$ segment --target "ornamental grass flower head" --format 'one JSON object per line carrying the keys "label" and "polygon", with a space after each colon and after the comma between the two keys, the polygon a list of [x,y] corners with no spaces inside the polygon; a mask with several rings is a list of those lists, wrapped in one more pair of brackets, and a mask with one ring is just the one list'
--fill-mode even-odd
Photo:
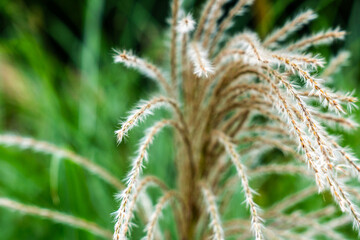
{"label": "ornamental grass flower head", "polygon": [[[140,192],[148,180],[142,174],[142,170],[151,159],[147,152],[154,137],[165,126],[173,128],[177,154],[174,161],[177,171],[176,189],[166,190],[158,202],[145,230],[147,240],[155,239],[156,228],[161,236],[162,229],[156,223],[167,203],[173,208],[179,239],[194,239],[198,236],[219,240],[235,236],[245,239],[252,237],[258,240],[276,237],[294,239],[309,239],[317,235],[318,229],[323,235],[336,239],[341,239],[341,235],[333,229],[338,219],[325,222],[319,221],[334,214],[334,205],[319,210],[318,214],[309,214],[298,212],[286,214],[285,210],[315,193],[330,192],[339,209],[344,213],[343,218],[351,221],[357,231],[360,223],[360,213],[353,199],[360,197],[350,183],[352,179],[360,176],[360,168],[355,158],[326,128],[335,124],[346,129],[356,128],[357,124],[347,116],[358,100],[350,94],[342,94],[329,89],[326,81],[346,60],[349,55],[341,53],[328,65],[320,55],[306,52],[310,47],[344,39],[346,33],[338,28],[331,29],[301,38],[294,42],[286,41],[291,35],[318,17],[312,10],[303,11],[261,40],[254,31],[244,30],[232,36],[227,34],[236,16],[243,14],[253,1],[249,0],[236,0],[227,11],[225,7],[226,0],[207,0],[197,22],[185,11],[180,0],[172,0],[171,38],[169,53],[170,69],[162,69],[144,60],[121,51],[116,52],[114,59],[128,67],[134,68],[157,82],[160,87],[159,95],[139,105],[116,132],[119,142],[138,121],[145,118],[155,108],[167,106],[174,116],[169,119],[161,119],[146,132],[128,175],[126,187],[121,194],[120,205],[115,218],[114,240],[130,238],[130,226],[135,212],[134,206]],[[262,197],[251,186],[250,177],[274,174],[299,174],[314,180],[314,185],[279,202],[269,209],[261,207],[255,200]],[[244,202],[249,212],[250,220],[239,218],[227,219],[224,214],[234,193],[234,187],[242,190]],[[278,149],[293,159],[287,164],[262,164],[257,160],[274,148]],[[300,227],[306,227],[305,232],[294,231]],[[314,106],[314,100],[322,104]],[[164,73],[169,73],[170,78],[165,77]]]}

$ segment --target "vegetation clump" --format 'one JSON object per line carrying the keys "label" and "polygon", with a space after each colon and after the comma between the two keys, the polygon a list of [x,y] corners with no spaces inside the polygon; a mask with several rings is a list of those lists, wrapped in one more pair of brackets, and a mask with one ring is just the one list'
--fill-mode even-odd
{"label": "vegetation clump", "polygon": [[[113,233],[92,222],[60,212],[21,203],[6,197],[0,197],[0,206],[27,214],[38,216],[85,230],[104,238],[118,240],[131,239],[131,227],[135,216],[146,225],[144,239],[150,240],[167,238],[159,222],[163,211],[167,206],[171,207],[178,239],[186,240],[211,238],[218,240],[238,238],[243,239],[311,239],[320,234],[332,239],[344,239],[335,228],[351,223],[358,232],[360,225],[360,212],[355,202],[360,200],[359,192],[351,183],[360,179],[360,169],[357,158],[346,148],[341,146],[337,137],[331,134],[328,127],[335,125],[348,129],[355,129],[358,125],[348,117],[357,100],[349,93],[335,92],[327,87],[327,81],[348,58],[348,52],[341,52],[327,64],[321,56],[305,52],[312,46],[331,43],[344,38],[347,33],[337,28],[307,36],[289,43],[288,38],[318,16],[311,10],[303,11],[270,34],[264,39],[260,39],[254,31],[246,30],[230,37],[227,32],[232,26],[235,17],[242,15],[254,0],[236,0],[230,8],[227,0],[207,0],[197,22],[183,8],[181,0],[172,0],[172,16],[170,30],[169,69],[163,69],[127,50],[115,50],[114,61],[136,70],[158,83],[160,93],[148,100],[143,100],[129,114],[116,132],[117,142],[121,144],[130,131],[157,109],[164,108],[171,113],[172,118],[160,119],[145,132],[124,183],[100,166],[85,158],[49,143],[26,137],[0,134],[0,144],[28,149],[66,159],[82,167],[118,189],[119,207],[115,213],[115,225]],[[156,176],[143,175],[142,171],[150,159],[147,152],[154,139],[165,127],[173,130],[176,157],[173,162],[176,167],[176,187],[172,189]],[[314,184],[268,207],[263,207],[259,201],[263,196],[252,186],[253,180],[269,174],[297,174],[313,180]],[[287,210],[316,193],[321,193],[329,191],[335,203],[309,213]],[[235,207],[229,203],[238,190],[242,193],[243,202],[238,203],[239,207],[244,203],[249,215],[249,220],[240,216],[229,218],[224,214]],[[290,160],[285,164],[260,162],[261,157],[269,156],[269,150],[277,148]],[[163,193],[155,205],[149,204],[152,197],[145,190],[150,186],[157,186]],[[336,206],[344,213],[338,215]]]}

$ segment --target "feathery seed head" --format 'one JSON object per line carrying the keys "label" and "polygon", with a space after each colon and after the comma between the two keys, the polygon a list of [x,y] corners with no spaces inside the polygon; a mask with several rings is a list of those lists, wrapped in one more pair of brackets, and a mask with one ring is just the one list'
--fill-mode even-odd
{"label": "feathery seed head", "polygon": [[192,63],[194,67],[194,74],[200,78],[204,77],[207,78],[212,74],[214,73],[214,70],[212,65],[209,59],[208,58],[208,54],[199,43],[195,43],[190,44],[188,52],[190,60]]}
{"label": "feathery seed head", "polygon": [[186,16],[178,21],[177,30],[178,32],[183,34],[191,32],[195,29],[195,24],[196,24],[191,14],[189,12]]}

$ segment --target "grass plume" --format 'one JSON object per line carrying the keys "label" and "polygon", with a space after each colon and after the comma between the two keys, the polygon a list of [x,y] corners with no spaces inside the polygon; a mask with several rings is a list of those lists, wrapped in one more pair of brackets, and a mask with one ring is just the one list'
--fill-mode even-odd
{"label": "grass plume", "polygon": [[[230,27],[234,17],[242,12],[253,1],[239,0],[222,16],[225,1],[208,0],[205,5],[195,32],[191,33],[195,26],[193,18],[185,14],[181,19],[172,19],[172,48],[170,52],[172,80],[177,68],[181,68],[180,89],[175,88],[163,94],[172,96],[170,91],[176,91],[174,101],[178,109],[172,120],[178,123],[181,129],[175,133],[187,140],[176,146],[180,158],[175,160],[178,174],[178,185],[175,190],[184,200],[188,210],[183,231],[178,233],[180,239],[194,239],[195,234],[200,232],[209,235],[206,229],[201,229],[202,216],[208,211],[210,218],[208,224],[213,232],[213,239],[224,239],[228,237],[221,224],[221,215],[226,205],[218,208],[211,189],[217,194],[222,185],[227,187],[239,182],[245,195],[244,200],[249,209],[251,217],[249,227],[241,231],[240,236],[247,237],[250,231],[255,239],[265,239],[275,234],[295,236],[296,232],[290,232],[293,227],[289,227],[288,234],[266,222],[277,215],[287,217],[280,209],[282,205],[261,211],[259,206],[254,201],[255,191],[251,188],[246,169],[253,154],[262,155],[272,146],[292,156],[300,161],[294,165],[256,165],[250,168],[250,175],[281,174],[300,174],[308,177],[312,176],[317,184],[317,188],[311,188],[304,193],[330,191],[341,210],[351,216],[357,230],[359,225],[359,212],[347,190],[346,181],[359,173],[355,158],[346,152],[325,129],[324,123],[335,123],[350,129],[356,128],[357,124],[345,116],[344,102],[357,100],[333,92],[323,85],[321,77],[313,74],[314,70],[323,68],[326,64],[321,56],[303,52],[311,46],[330,43],[336,39],[343,39],[345,32],[338,29],[326,31],[301,39],[286,46],[287,37],[315,19],[317,15],[311,10],[304,11],[275,31],[262,41],[255,33],[248,30],[231,37],[224,38],[223,34]],[[327,78],[347,58],[343,53],[330,64],[322,77]],[[331,113],[324,113],[310,104],[309,100],[317,98]],[[223,174],[234,165],[240,181],[233,178],[223,178]],[[177,63],[173,48],[176,41],[181,42],[181,62]],[[134,113],[122,126],[120,132],[135,126]],[[339,236],[336,232],[326,233],[325,228],[314,219],[314,226],[326,235]],[[157,219],[165,200],[161,199],[157,205],[155,215]],[[301,89],[293,81],[293,77],[298,77],[306,84]],[[260,124],[256,124],[253,119],[257,114],[267,119]],[[173,1],[173,17],[178,17],[176,13],[178,1]],[[129,180],[139,176],[138,171],[130,171]],[[148,238],[152,236],[153,223],[146,229]],[[261,144],[261,148],[250,148],[248,143]],[[309,195],[300,194],[296,195],[300,202]],[[186,148],[181,144],[188,144],[188,154],[180,154]],[[115,232],[121,225],[121,221],[118,217]],[[198,198],[202,196],[205,200],[205,208]],[[114,234],[114,240],[127,237]],[[227,157],[231,159],[229,163],[220,159]],[[242,154],[238,153],[237,146],[242,149]],[[297,164],[307,165],[309,170]],[[218,200],[226,202],[229,197]],[[132,181],[128,181],[128,187],[132,186]],[[347,168],[342,167],[343,162],[347,164]],[[123,198],[121,206],[126,202]]]}

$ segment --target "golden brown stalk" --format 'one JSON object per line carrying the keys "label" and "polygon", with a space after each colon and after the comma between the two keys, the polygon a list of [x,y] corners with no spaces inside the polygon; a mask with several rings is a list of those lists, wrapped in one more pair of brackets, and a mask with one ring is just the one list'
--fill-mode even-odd
{"label": "golden brown stalk", "polygon": [[262,60],[262,59],[256,46],[255,45],[255,40],[251,38],[251,37],[246,34],[245,34],[240,38],[243,38],[250,46],[252,50],[257,58],[257,60],[261,62]]}
{"label": "golden brown stalk", "polygon": [[205,23],[207,20],[210,13],[211,9],[214,4],[216,0],[208,0],[205,4],[204,10],[202,12],[197,29],[195,33],[194,38],[195,40],[199,41],[204,27]]}
{"label": "golden brown stalk", "polygon": [[[336,99],[338,101],[348,103],[354,103],[358,102],[358,100],[357,98],[347,94],[348,95],[341,95],[334,93],[330,93],[331,97],[332,98]],[[301,96],[312,97],[319,97],[320,94],[318,92],[308,91],[302,91],[304,92],[299,92],[300,97]]]}
{"label": "golden brown stalk", "polygon": [[218,109],[218,111],[216,111],[216,117],[214,117],[213,124],[215,126],[217,126],[222,119],[230,112],[237,109],[249,109],[249,107],[252,103],[253,105],[253,109],[255,109],[258,107],[265,105],[267,105],[268,102],[262,99],[257,99],[253,98],[255,99],[247,99],[237,102],[230,103],[222,108]]}
{"label": "golden brown stalk", "polygon": [[245,111],[242,117],[237,124],[237,126],[236,126],[230,131],[229,132],[229,136],[232,138],[238,135],[239,131],[240,133],[243,127],[247,122],[249,119],[250,114],[250,110],[247,111]]}
{"label": "golden brown stalk", "polygon": [[189,106],[187,105],[191,104],[191,98],[190,96],[191,92],[190,92],[192,88],[191,87],[192,82],[190,78],[190,67],[188,63],[187,56],[188,43],[188,39],[187,35],[184,34],[182,40],[181,54],[182,68],[182,79],[184,98],[185,106]]}
{"label": "golden brown stalk", "polygon": [[221,15],[221,9],[223,6],[225,2],[225,0],[216,0],[208,17],[208,22],[207,22],[205,31],[203,35],[203,47],[206,48],[207,48],[209,43],[211,39],[211,35],[215,32],[217,22],[219,19]]}
{"label": "golden brown stalk", "polygon": [[345,188],[345,187],[338,179],[334,178],[334,176],[329,174],[329,176],[327,176],[327,180],[330,187],[329,187],[331,192],[338,204],[342,212],[346,212],[352,217],[354,226],[358,228],[360,224],[360,215],[359,211],[354,203],[349,199],[349,195]]}
{"label": "golden brown stalk", "polygon": [[278,123],[282,123],[283,122],[281,118],[276,113],[275,115],[272,111],[268,111],[270,110],[264,106],[258,105],[253,105],[246,108],[244,108],[252,111],[257,112],[269,119]]}
{"label": "golden brown stalk", "polygon": [[285,59],[285,58],[289,59],[289,61],[300,64],[306,68],[310,68],[308,67],[314,68],[323,67],[325,63],[323,59],[316,56],[315,57],[311,55],[297,55],[287,54],[281,53],[283,54],[272,54],[272,57],[279,59]]}
{"label": "golden brown stalk", "polygon": [[177,41],[176,43],[177,37],[177,33],[176,29],[178,20],[179,8],[179,0],[171,0],[173,1],[172,6],[172,18],[171,33],[171,48],[170,53],[171,69],[171,73],[172,87],[176,89],[177,89],[177,60],[176,62],[177,56],[176,57],[177,47]]}
{"label": "golden brown stalk", "polygon": [[242,110],[244,111],[240,111],[236,113],[227,121],[226,121],[222,127],[222,132],[229,132],[229,131],[238,121],[242,119],[245,114],[246,116],[246,112],[248,112],[248,110]]}

